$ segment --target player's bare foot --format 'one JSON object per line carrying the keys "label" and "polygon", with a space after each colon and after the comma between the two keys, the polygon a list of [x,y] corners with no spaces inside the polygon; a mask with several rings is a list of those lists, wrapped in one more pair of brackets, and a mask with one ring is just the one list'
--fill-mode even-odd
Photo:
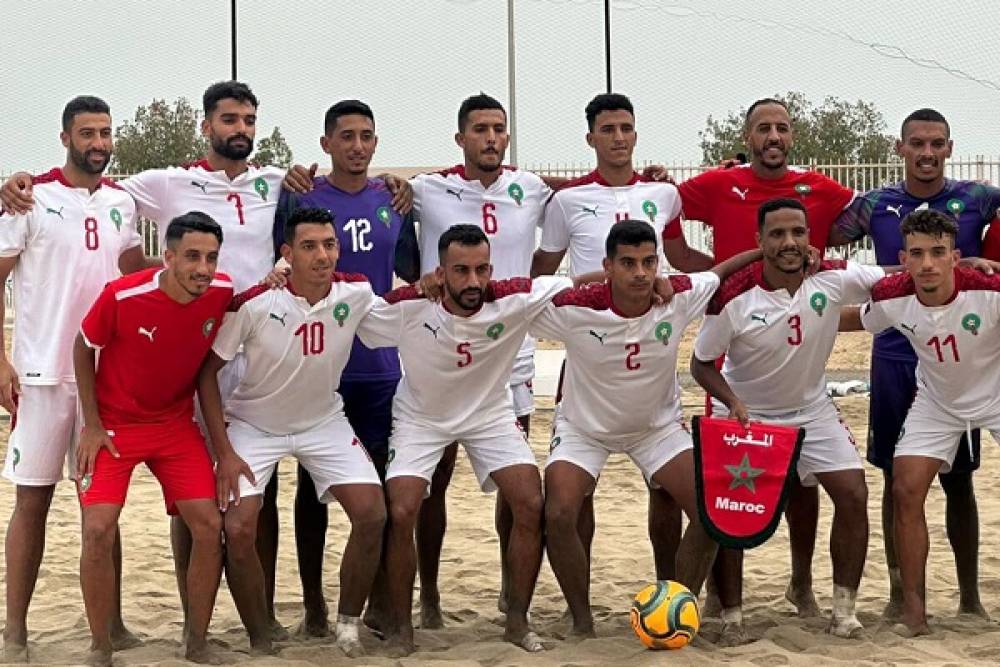
{"label": "player's bare foot", "polygon": [[833,617],[827,629],[828,634],[847,639],[863,639],[865,635],[863,626],[854,615],[843,618]]}
{"label": "player's bare foot", "polygon": [[897,597],[890,594],[890,598],[884,609],[883,608],[882,616],[885,620],[892,621],[898,621],[902,616],[903,604],[901,596]]}
{"label": "player's bare foot", "polygon": [[186,660],[200,664],[217,665],[223,664],[222,658],[212,649],[207,641],[203,639],[199,640],[194,640],[189,638],[184,647],[184,656]]}
{"label": "player's bare foot", "polygon": [[906,638],[910,638],[928,635],[932,633],[926,621],[912,625],[909,625],[904,622],[894,624],[891,629],[895,633],[900,636]]}
{"label": "player's bare foot", "polygon": [[796,607],[798,618],[811,618],[819,616],[821,612],[812,589],[811,585],[795,585],[791,581],[786,589],[785,596],[788,601]]}
{"label": "player's bare foot", "polygon": [[324,638],[330,636],[332,632],[327,616],[317,617],[311,617],[307,612],[306,616],[300,623],[296,629],[295,634],[297,637],[308,638]]}
{"label": "player's bare foot", "polygon": [[991,618],[979,600],[975,598],[975,600],[966,601],[962,600],[959,605],[958,612],[959,615],[971,615],[979,617],[989,622]]}
{"label": "player's bare foot", "polygon": [[535,653],[545,651],[545,647],[540,637],[528,627],[516,630],[507,629],[504,635],[504,639],[530,653]]}
{"label": "player's bare foot", "polygon": [[5,637],[3,644],[2,654],[0,654],[0,659],[4,664],[19,663],[25,663],[29,662],[29,655],[27,643],[12,640]]}
{"label": "player's bare foot", "polygon": [[285,641],[289,639],[289,634],[287,630],[276,618],[272,617],[270,620],[270,637],[271,641]]}
{"label": "player's bare foot", "polygon": [[751,640],[742,622],[729,622],[723,624],[722,630],[716,645],[723,647],[734,647],[750,643]]}
{"label": "player's bare foot", "polygon": [[410,655],[416,650],[412,636],[408,637],[398,634],[387,636],[386,641],[385,654],[391,658],[402,658]]}
{"label": "player's bare foot", "polygon": [[420,627],[423,629],[440,629],[444,627],[443,615],[439,604],[426,604],[421,601],[420,620]]}
{"label": "player's bare foot", "polygon": [[251,640],[250,656],[260,656],[275,655],[277,652],[269,638],[265,637],[257,640]]}
{"label": "player's bare foot", "polygon": [[84,662],[88,667],[111,667],[113,664],[112,658],[113,652],[109,649],[100,649],[90,648]]}
{"label": "player's bare foot", "polygon": [[143,645],[142,639],[122,625],[112,629],[110,635],[112,646],[115,651],[120,651],[138,647]]}

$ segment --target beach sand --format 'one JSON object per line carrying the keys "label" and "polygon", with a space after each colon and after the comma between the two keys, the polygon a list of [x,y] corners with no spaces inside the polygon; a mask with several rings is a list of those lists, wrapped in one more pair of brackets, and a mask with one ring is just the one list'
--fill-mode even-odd
{"label": "beach sand", "polygon": [[[898,638],[880,618],[888,590],[879,517],[882,475],[867,465],[871,538],[857,609],[869,637],[857,641],[838,639],[825,634],[826,618],[799,620],[783,597],[789,570],[787,531],[784,523],[768,543],[746,554],[745,617],[754,642],[738,648],[719,648],[707,643],[667,654],[645,650],[627,626],[631,596],[655,577],[646,532],[646,493],[640,474],[626,457],[614,456],[604,471],[596,495],[597,531],[593,552],[592,595],[599,637],[576,644],[554,639],[566,628],[561,618],[565,605],[549,566],[544,562],[532,609],[532,621],[551,649],[533,656],[501,641],[502,627],[496,604],[499,585],[499,556],[493,524],[493,500],[479,492],[465,455],[461,453],[449,496],[449,525],[441,568],[441,592],[447,627],[437,631],[416,630],[417,653],[401,661],[380,656],[380,642],[364,630],[362,639],[371,657],[351,661],[327,640],[290,640],[278,643],[278,656],[250,659],[248,642],[224,583],[220,593],[210,632],[223,660],[261,665],[446,665],[450,667],[514,665],[562,666],[731,663],[760,665],[887,664],[997,664],[1000,660],[1000,626],[977,618],[955,617],[958,599],[953,561],[944,529],[942,492],[935,484],[928,501],[931,548],[927,585],[933,635],[917,639]],[[169,549],[168,524],[157,483],[144,468],[135,474],[122,520],[125,562],[124,613],[127,624],[146,640],[143,646],[116,654],[116,665],[179,664],[181,617]],[[71,485],[59,485],[48,524],[48,544],[29,618],[31,654],[35,663],[76,664],[84,657],[89,639],[78,579],[79,514]],[[983,603],[993,616],[1000,617],[1000,461],[987,434],[983,436],[984,465],[976,477],[981,521],[981,585]],[[292,630],[302,617],[292,529],[293,465],[288,459],[280,467],[281,538],[277,596],[278,619]],[[864,334],[842,335],[828,371],[867,380],[868,337]],[[832,585],[827,543],[833,507],[822,494],[821,523],[814,567],[815,591],[826,616],[829,612]],[[337,600],[337,570],[347,530],[344,514],[336,507],[331,513],[324,589],[332,610]],[[541,464],[546,454],[552,413],[552,399],[539,398],[530,439]],[[863,448],[867,416],[867,396],[852,396],[836,400]],[[0,497],[0,517],[8,518],[13,502],[13,487],[5,482]],[[690,389],[683,394],[686,412],[697,415],[701,407],[701,393]],[[719,621],[710,618],[702,625],[706,639],[718,635]]]}

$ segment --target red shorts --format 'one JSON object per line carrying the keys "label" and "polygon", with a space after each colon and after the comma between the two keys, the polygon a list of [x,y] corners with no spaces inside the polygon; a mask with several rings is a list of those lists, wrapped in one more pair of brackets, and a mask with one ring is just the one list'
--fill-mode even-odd
{"label": "red shorts", "polygon": [[214,469],[204,439],[195,422],[184,420],[165,424],[147,424],[118,427],[108,432],[120,455],[117,459],[105,449],[101,449],[95,461],[94,472],[88,484],[80,483],[79,488],[80,503],[84,506],[99,504],[124,505],[132,472],[136,465],[144,462],[160,483],[168,514],[177,514],[176,501],[216,498]]}

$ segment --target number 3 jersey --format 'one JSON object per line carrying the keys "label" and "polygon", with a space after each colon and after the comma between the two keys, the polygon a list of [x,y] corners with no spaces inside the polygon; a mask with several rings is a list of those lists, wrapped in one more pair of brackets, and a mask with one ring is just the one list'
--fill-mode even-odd
{"label": "number 3 jersey", "polygon": [[862,322],[866,330],[876,333],[893,327],[907,338],[918,358],[916,375],[919,391],[924,392],[944,410],[962,419],[973,420],[995,416],[1000,410],[1000,334],[997,329],[1000,318],[1000,275],[988,276],[972,269],[955,268],[955,293],[947,304],[939,306],[922,305],[916,296],[913,278],[907,273],[894,274],[876,284],[872,291],[871,301],[862,308]]}
{"label": "number 3 jersey", "polygon": [[86,189],[73,187],[65,178],[61,169],[56,168],[33,179],[34,206],[26,215],[0,215],[0,257],[18,257],[13,273],[16,320],[13,345],[13,363],[23,384],[47,385],[75,381],[72,357],[73,343],[83,317],[106,284],[119,276],[118,259],[123,252],[141,244],[136,228],[135,204],[129,195],[109,180],[102,180],[101,186],[92,193]]}
{"label": "number 3 jersey", "polygon": [[841,305],[864,303],[870,296],[870,290],[885,274],[883,268],[840,261],[824,261],[816,274],[806,277],[794,295],[783,289],[773,289],[764,280],[762,262],[754,263],[727,278],[711,303],[695,344],[694,354],[699,360],[710,361],[726,354],[722,373],[733,391],[752,412],[781,414],[811,406],[825,397],[825,367],[836,339]]}
{"label": "number 3 jersey", "polygon": [[669,304],[653,306],[642,316],[626,317],[617,310],[611,300],[610,287],[605,283],[588,285],[559,294],[532,323],[531,330],[537,336],[564,341],[567,353],[561,413],[578,430],[600,440],[626,438],[680,421],[682,417],[676,373],[678,346],[686,325],[704,314],[706,306],[720,282],[714,272],[670,276],[675,294]]}
{"label": "number 3 jersey", "polygon": [[374,305],[376,298],[366,278],[360,275],[335,273],[329,295],[310,306],[305,298],[296,294],[290,282],[286,289],[271,290],[264,286],[256,286],[235,297],[212,348],[221,359],[232,360],[242,345],[246,358],[246,371],[225,407],[227,414],[268,433],[286,435],[305,431],[343,409],[343,402],[337,390],[359,324]]}
{"label": "number 3 jersey", "polygon": [[467,317],[454,316],[440,303],[427,300],[411,286],[391,291],[372,311],[358,329],[358,336],[366,346],[398,346],[403,366],[403,376],[394,400],[393,415],[443,432],[459,434],[477,426],[514,418],[506,387],[513,361],[528,330],[529,323],[557,293],[573,285],[567,278],[545,277],[533,280],[521,278],[490,282],[481,309]]}

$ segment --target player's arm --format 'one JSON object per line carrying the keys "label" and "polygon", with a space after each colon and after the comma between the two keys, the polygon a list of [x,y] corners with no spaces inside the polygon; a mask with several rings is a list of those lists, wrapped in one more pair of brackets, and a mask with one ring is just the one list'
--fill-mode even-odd
{"label": "player's arm", "polygon": [[417,281],[420,277],[420,252],[413,215],[412,212],[403,216],[403,223],[395,246],[394,271],[399,278],[409,283]]}
{"label": "player's arm", "polygon": [[391,206],[399,213],[404,216],[410,213],[414,207],[414,193],[409,181],[404,178],[388,173],[381,173],[376,178],[382,179],[387,188],[392,195]]}
{"label": "player's arm", "polygon": [[27,214],[34,205],[32,190],[32,176],[29,172],[19,171],[11,175],[4,183],[0,191],[0,208],[15,214]]}
{"label": "player's arm", "polygon": [[532,278],[542,275],[553,275],[558,269],[565,255],[566,250],[556,251],[547,251],[540,248],[534,251],[530,272]]}
{"label": "player's arm", "polygon": [[539,245],[533,256],[530,274],[532,278],[542,275],[553,275],[557,270],[570,244],[571,235],[567,216],[558,193],[551,197],[545,205],[542,226],[542,233]]}
{"label": "player's arm", "polygon": [[758,248],[740,253],[726,260],[711,268],[710,270],[719,276],[720,280],[724,280],[733,273],[754,262],[762,259],[763,255],[762,251]]}
{"label": "player's arm", "polygon": [[74,341],[73,358],[77,390],[84,423],[79,439],[76,464],[77,479],[82,482],[84,478],[93,474],[95,460],[101,448],[107,448],[111,455],[118,459],[119,454],[102,423],[99,412],[96,393],[96,350],[87,344],[82,333],[78,333]]}
{"label": "player's arm", "polygon": [[730,409],[729,417],[738,420],[746,427],[749,423],[749,415],[746,407],[735,394],[716,365],[714,360],[704,361],[693,354],[690,366],[690,372],[697,383],[709,394],[719,400]]}
{"label": "player's arm", "polygon": [[749,421],[747,408],[735,394],[716,365],[716,360],[727,352],[735,335],[735,331],[731,319],[731,313],[714,301],[709,308],[709,313],[705,317],[696,339],[690,367],[693,378],[711,395],[728,407],[730,411],[729,416],[746,425]]}
{"label": "player's arm", "polygon": [[163,266],[162,261],[159,257],[147,257],[144,253],[142,246],[136,246],[126,250],[119,256],[118,265],[120,272],[125,275],[150,268]]}
{"label": "player's arm", "polygon": [[839,322],[838,331],[843,332],[860,331],[864,330],[860,314],[861,306],[846,306],[841,309]]}
{"label": "player's arm", "polygon": [[[17,371],[9,360],[6,353],[6,327],[0,327],[0,405],[12,415],[15,413],[14,395],[21,393]],[[0,285],[6,285],[6,281],[16,264],[18,256],[0,257]],[[0,294],[0,323],[5,321],[5,299]]]}
{"label": "player's arm", "polygon": [[235,505],[240,504],[239,481],[240,474],[245,476],[251,484],[255,484],[254,476],[249,466],[234,450],[227,434],[220,388],[218,382],[218,372],[226,365],[227,361],[211,350],[202,365],[198,377],[198,397],[209,438],[218,460],[216,468],[217,500],[220,511],[224,511],[228,508],[231,496]]}
{"label": "player's arm", "polygon": [[670,265],[677,270],[688,273],[711,270],[715,263],[713,257],[690,247],[687,243],[679,216],[667,224],[662,234],[664,253]]}

